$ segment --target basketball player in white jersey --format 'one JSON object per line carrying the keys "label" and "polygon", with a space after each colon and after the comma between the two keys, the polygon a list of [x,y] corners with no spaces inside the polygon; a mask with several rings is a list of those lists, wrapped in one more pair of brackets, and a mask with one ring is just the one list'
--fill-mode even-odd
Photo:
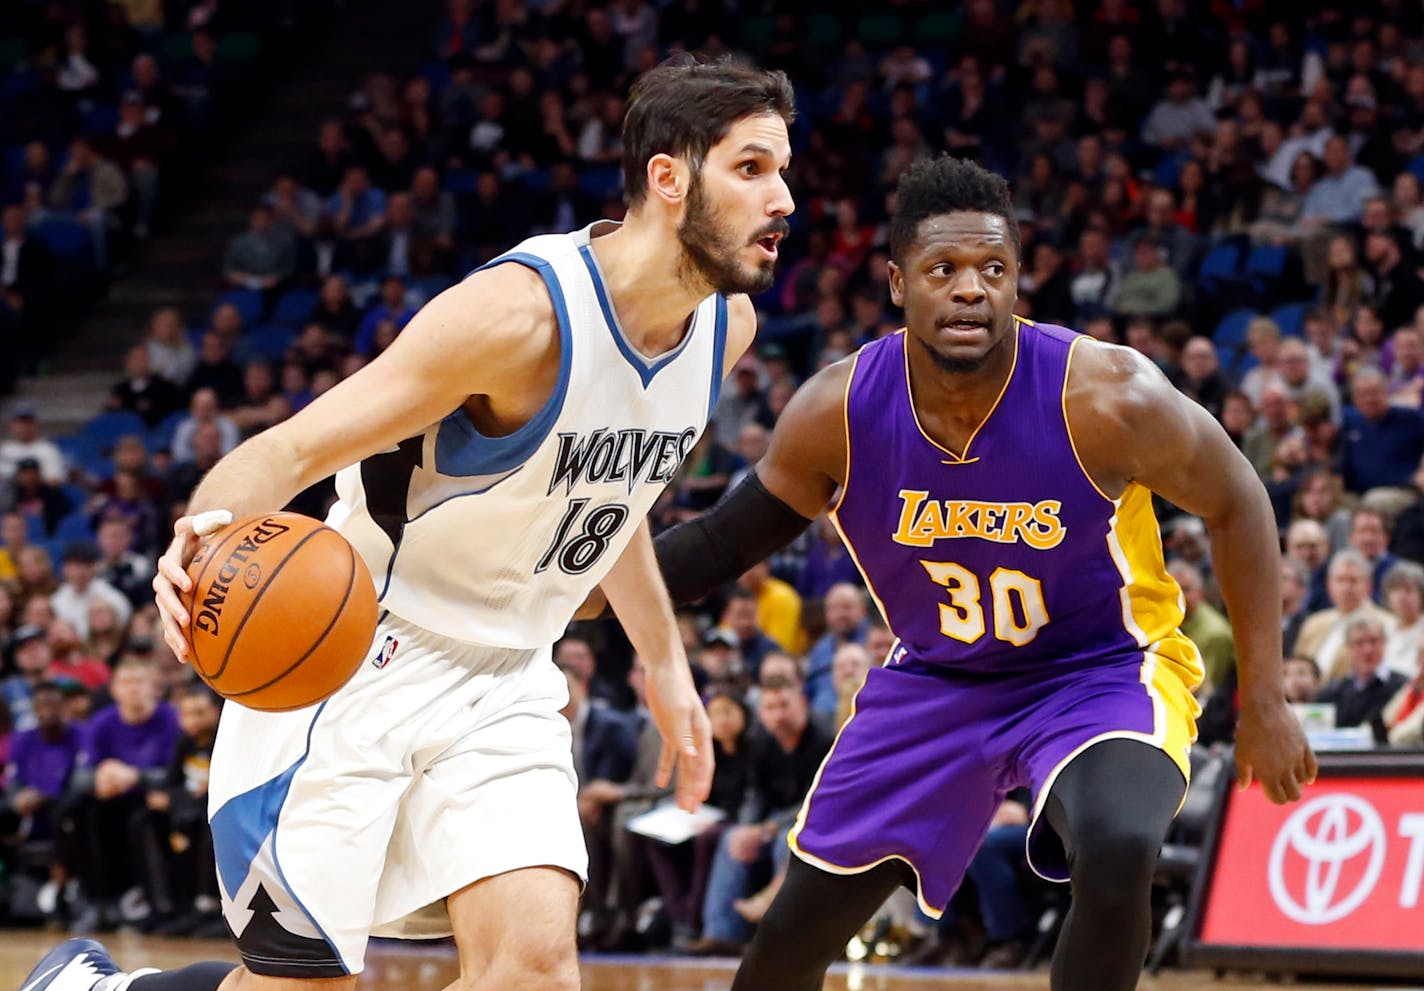
{"label": "basketball player in white jersey", "polygon": [[564,678],[551,663],[550,647],[591,589],[600,584],[647,669],[649,706],[665,745],[660,777],[678,769],[678,804],[695,809],[711,787],[711,738],[653,553],[645,515],[707,423],[723,376],[753,339],[755,318],[746,294],[767,290],[793,203],[784,180],[794,99],[785,75],[683,57],[646,74],[634,88],[624,129],[627,220],[528,240],[430,302],[383,355],[287,421],[251,439],[215,466],[198,488],[153,581],[167,642],[184,657],[186,565],[216,521],[276,510],[317,479],[337,472],[338,501],[327,519],[363,554],[378,587],[382,616],[366,662],[348,684],[322,705],[287,713],[262,713],[227,703],[214,755],[209,805],[224,912],[243,962],[124,974],[97,942],[71,939],[39,962],[23,991],[286,991],[354,988],[369,935],[456,938],[461,975],[452,988],[555,991],[578,988],[575,912],[587,861],[577,811]]}

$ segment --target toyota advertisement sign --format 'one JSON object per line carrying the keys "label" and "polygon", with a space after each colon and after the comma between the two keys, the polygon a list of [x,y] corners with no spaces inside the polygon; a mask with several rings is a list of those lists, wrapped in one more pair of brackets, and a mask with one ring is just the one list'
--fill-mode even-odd
{"label": "toyota advertisement sign", "polygon": [[1424,755],[1361,754],[1322,756],[1320,778],[1298,803],[1279,807],[1267,801],[1259,787],[1225,793],[1197,893],[1193,962],[1203,965],[1264,967],[1304,972],[1424,976]]}

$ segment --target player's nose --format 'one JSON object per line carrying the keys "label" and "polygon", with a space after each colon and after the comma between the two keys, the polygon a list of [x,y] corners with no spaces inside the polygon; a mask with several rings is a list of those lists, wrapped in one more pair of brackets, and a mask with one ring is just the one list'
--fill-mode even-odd
{"label": "player's nose", "polygon": [[788,216],[795,211],[795,202],[788,185],[783,177],[778,176],[774,184],[774,190],[773,194],[766,204],[766,212],[768,216]]}
{"label": "player's nose", "polygon": [[976,269],[967,268],[958,272],[950,287],[951,297],[955,302],[967,305],[974,305],[983,301],[986,295],[985,287]]}

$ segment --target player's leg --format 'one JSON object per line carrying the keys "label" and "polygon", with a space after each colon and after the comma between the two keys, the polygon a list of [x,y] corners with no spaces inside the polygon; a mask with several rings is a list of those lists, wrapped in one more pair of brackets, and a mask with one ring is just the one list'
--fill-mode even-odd
{"label": "player's leg", "polygon": [[[786,879],[762,921],[734,985],[735,991],[810,991],[821,987],[825,970],[844,948],[849,939],[899,884],[913,882],[922,907],[947,904],[1004,793],[993,744],[973,722],[986,701],[973,685],[963,685],[936,673],[908,666],[873,668],[856,699],[854,714],[843,727],[814,784],[791,835],[792,856]],[[942,713],[956,711],[959,721],[947,727]]]}
{"label": "player's leg", "polygon": [[832,874],[792,856],[788,865],[786,878],[759,926],[734,980],[732,991],[820,991],[827,968],[838,958],[854,934],[898,886],[913,882],[913,875],[904,861],[892,860],[859,874]]}
{"label": "player's leg", "polygon": [[1064,846],[1072,888],[1072,906],[1065,922],[1052,963],[1052,988],[1056,991],[1129,991],[1136,987],[1148,947],[1151,926],[1150,891],[1160,847],[1183,796],[1185,783],[1180,767],[1159,748],[1131,739],[1108,739],[1093,745],[1071,760],[1057,777],[1044,804],[1043,814]]}
{"label": "player's leg", "polygon": [[565,870],[552,867],[530,867],[483,879],[452,894],[446,904],[459,953],[460,977],[447,991],[577,991],[580,985],[575,932],[580,883]]}

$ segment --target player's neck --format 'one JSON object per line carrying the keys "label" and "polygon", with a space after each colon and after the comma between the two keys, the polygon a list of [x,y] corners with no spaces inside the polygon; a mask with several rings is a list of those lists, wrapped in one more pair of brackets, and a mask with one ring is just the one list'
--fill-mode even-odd
{"label": "player's neck", "polygon": [[650,224],[629,221],[613,232],[593,239],[591,246],[609,290],[611,302],[623,330],[635,348],[650,358],[676,348],[686,334],[689,319],[697,306],[711,291],[705,287],[687,285],[680,275],[674,260],[679,257],[680,247],[672,243]]}
{"label": "player's neck", "polygon": [[984,365],[972,371],[956,372],[947,370],[935,361],[923,344],[913,337],[906,342],[909,348],[908,361],[913,401],[922,423],[939,419],[967,425],[971,431],[983,421],[996,404],[1014,367],[1017,347],[1017,336],[1012,334],[988,355]]}

